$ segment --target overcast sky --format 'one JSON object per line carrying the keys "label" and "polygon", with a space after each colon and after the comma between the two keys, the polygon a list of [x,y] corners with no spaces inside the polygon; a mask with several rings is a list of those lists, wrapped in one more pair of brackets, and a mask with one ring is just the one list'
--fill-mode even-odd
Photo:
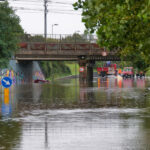
{"label": "overcast sky", "polygon": [[[76,2],[78,0],[49,0],[48,5],[47,25],[47,34],[51,34],[52,32],[52,24],[58,24],[57,26],[53,26],[53,34],[72,34],[76,32],[78,32],[81,34],[83,33],[85,28],[83,23],[81,21],[81,11],[74,11],[73,6],[72,8],[72,3]],[[21,21],[21,24],[25,31],[25,32],[35,34],[44,34],[44,0],[8,0],[11,6],[16,10],[16,14],[20,17]]]}

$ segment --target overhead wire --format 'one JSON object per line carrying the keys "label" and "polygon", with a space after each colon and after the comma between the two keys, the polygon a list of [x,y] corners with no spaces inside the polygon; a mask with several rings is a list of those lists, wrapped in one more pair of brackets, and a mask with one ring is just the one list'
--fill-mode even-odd
{"label": "overhead wire", "polygon": [[[80,17],[81,14],[70,13],[68,12],[69,13],[65,12],[61,12],[57,11],[59,12],[55,11],[52,11],[51,14],[55,14],[68,15],[79,15]],[[28,14],[33,13],[33,14],[40,13],[44,13],[41,11],[29,11],[31,12],[22,10],[20,11],[21,10],[16,10],[19,11],[21,13],[30,13]]]}
{"label": "overhead wire", "polygon": [[[32,13],[41,11],[44,11],[43,6],[44,5],[42,5],[44,1],[42,0],[8,0],[9,2],[14,2],[13,4],[11,3],[11,5],[16,11],[29,11],[30,14],[31,12],[32,10]],[[48,12],[53,13],[68,14],[81,15],[81,12],[74,11],[73,6],[72,6],[73,2],[71,4],[69,1],[69,3],[65,1],[66,2],[55,1],[49,0],[47,1],[48,3]],[[31,5],[37,6],[33,8]],[[49,9],[49,7],[50,6],[53,8]],[[27,7],[30,5],[32,7]],[[18,5],[23,5],[23,7],[21,6]],[[71,5],[72,7],[70,7]],[[25,12],[27,13],[29,12]],[[62,9],[63,8],[65,9]],[[73,9],[70,9],[71,8]]]}
{"label": "overhead wire", "polygon": [[[38,9],[33,8],[21,7],[13,7],[14,9],[23,10],[33,10],[40,11],[44,11],[44,9],[36,8]],[[48,9],[48,11],[63,11],[74,12],[74,10],[68,9],[56,9],[52,8],[54,9]]]}

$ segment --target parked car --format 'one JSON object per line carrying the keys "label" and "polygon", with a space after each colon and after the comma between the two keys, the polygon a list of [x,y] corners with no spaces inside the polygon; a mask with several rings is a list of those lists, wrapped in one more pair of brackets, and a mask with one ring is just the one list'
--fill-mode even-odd
{"label": "parked car", "polygon": [[136,73],[136,77],[139,78],[145,77],[145,73],[142,71],[140,71]]}
{"label": "parked car", "polygon": [[133,67],[124,67],[123,71],[122,72],[122,77],[125,78],[134,78],[134,72]]}

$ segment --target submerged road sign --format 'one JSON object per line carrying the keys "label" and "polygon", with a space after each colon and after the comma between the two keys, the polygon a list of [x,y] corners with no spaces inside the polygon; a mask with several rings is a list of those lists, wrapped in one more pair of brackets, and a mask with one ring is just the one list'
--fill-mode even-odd
{"label": "submerged road sign", "polygon": [[12,80],[8,77],[4,77],[1,81],[2,86],[6,88],[9,88],[12,84]]}

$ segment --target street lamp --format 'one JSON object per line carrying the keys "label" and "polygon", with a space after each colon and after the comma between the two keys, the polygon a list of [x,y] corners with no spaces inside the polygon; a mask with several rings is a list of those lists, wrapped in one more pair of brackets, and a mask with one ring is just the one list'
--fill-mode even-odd
{"label": "street lamp", "polygon": [[53,36],[53,28],[54,26],[58,26],[58,24],[52,24],[52,38]]}

